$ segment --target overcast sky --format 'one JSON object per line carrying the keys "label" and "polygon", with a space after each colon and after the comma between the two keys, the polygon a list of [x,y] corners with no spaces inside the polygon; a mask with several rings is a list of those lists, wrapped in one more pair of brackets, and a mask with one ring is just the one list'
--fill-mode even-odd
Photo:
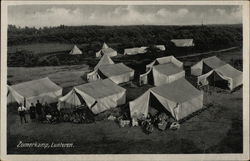
{"label": "overcast sky", "polygon": [[12,24],[23,27],[26,26],[32,27],[33,26],[37,27],[65,25],[134,25],[138,25],[142,24],[147,25],[190,25],[201,24],[203,19],[203,24],[231,24],[242,23],[242,8],[239,6],[190,6],[152,5],[115,5],[21,5],[17,6],[8,6],[8,24]]}

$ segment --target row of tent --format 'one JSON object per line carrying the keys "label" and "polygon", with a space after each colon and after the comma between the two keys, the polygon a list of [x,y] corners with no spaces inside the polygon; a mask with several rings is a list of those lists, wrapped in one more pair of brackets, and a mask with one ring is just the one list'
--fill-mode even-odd
{"label": "row of tent", "polygon": [[[104,42],[102,48],[97,52],[96,53],[96,57],[100,58],[101,57],[104,55],[109,55],[111,57],[117,56],[117,51],[116,51],[110,47]],[[171,42],[175,44],[176,47],[193,47],[194,45],[193,39],[172,39]],[[131,55],[142,54],[146,53],[148,47],[142,46],[144,47],[137,47],[124,49],[124,55]],[[77,55],[82,54],[82,52],[75,44],[72,50],[71,50],[69,54],[72,55]],[[166,49],[164,45],[155,45],[155,47],[162,51],[165,51]]]}
{"label": "row of tent", "polygon": [[[100,80],[76,86],[68,93],[64,96],[62,96],[62,88],[57,85],[47,78],[42,78],[44,79],[35,80],[8,87],[8,103],[14,102],[23,103],[24,101],[28,109],[29,109],[31,102],[35,103],[37,99],[41,102],[53,103],[58,102],[58,110],[69,108],[75,108],[84,104],[95,114],[97,114],[126,103],[126,90],[109,79]],[[202,108],[203,102],[203,93],[198,90],[183,78],[172,83],[166,84],[156,87],[151,88],[138,98],[133,101],[129,102],[130,112],[131,118],[138,118],[148,115],[149,108],[153,105],[154,99],[160,102],[162,106],[160,110],[167,111],[177,120],[179,120],[196,111]]]}
{"label": "row of tent", "polygon": [[[21,103],[25,101],[28,108],[31,102],[36,102],[36,100],[49,103],[58,102],[58,109],[60,110],[66,108],[74,108],[83,104],[86,104],[91,111],[95,114],[99,113],[126,103],[126,89],[122,88],[118,84],[132,80],[135,71],[121,63],[115,64],[108,55],[103,55],[99,62],[94,69],[94,71],[89,74],[89,78],[92,77],[99,78],[90,80],[89,83],[73,87],[71,91],[64,96],[62,96],[62,88],[57,85],[47,78],[26,82],[11,86],[8,86],[8,103],[15,102]],[[145,74],[140,75],[140,82],[144,84],[152,82],[155,87],[151,88],[139,97],[129,103],[130,112],[131,118],[138,118],[147,116],[150,107],[158,107],[163,111],[170,113],[177,121],[202,108],[203,104],[203,93],[191,85],[185,78],[185,72],[183,69],[183,63],[172,56],[158,58],[146,66],[147,70]],[[193,66],[191,68],[191,74],[197,76],[198,84],[202,83],[222,81],[231,90],[242,84],[242,73],[223,61],[216,57],[211,57],[202,60]],[[106,68],[110,70],[101,70]]]}

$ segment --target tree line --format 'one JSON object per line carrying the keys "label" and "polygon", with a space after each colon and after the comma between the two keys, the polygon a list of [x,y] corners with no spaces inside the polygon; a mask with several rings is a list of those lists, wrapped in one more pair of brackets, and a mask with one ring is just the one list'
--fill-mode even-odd
{"label": "tree line", "polygon": [[54,42],[65,43],[80,44],[100,42],[117,43],[121,44],[125,47],[146,46],[154,44],[163,44],[165,45],[169,43],[171,39],[186,38],[193,38],[196,45],[197,50],[205,50],[223,48],[240,45],[242,44],[242,25],[238,24],[239,25],[212,25],[180,26],[154,26],[150,25],[130,26],[66,26],[62,25],[57,27],[52,27],[34,28],[26,27],[22,28],[11,25],[8,26],[8,46],[35,43],[41,43]]}
{"label": "tree line", "polygon": [[[70,56],[67,51],[49,55],[37,55],[29,51],[18,51],[14,54],[8,54],[8,66],[44,66],[69,65],[86,63],[92,66],[99,60],[94,60],[95,54],[101,47],[103,42],[105,42],[120,53],[122,54],[124,49],[131,47],[148,46],[149,48],[145,56],[128,56],[117,59],[117,61],[128,62],[135,61],[129,64],[136,64],[143,61],[143,59],[152,59],[156,58],[158,52],[158,56],[165,56],[169,54],[174,56],[185,55],[196,52],[205,52],[205,51],[222,49],[242,45],[242,25],[221,25],[189,26],[142,26],[144,25],[136,26],[65,26],[37,28],[24,27],[24,28],[17,27],[13,25],[8,25],[8,46],[37,43],[58,43],[85,44],[80,48],[84,54],[80,56]],[[183,48],[176,48],[170,40],[181,38],[179,39],[190,38],[194,39],[195,46],[189,49]],[[163,52],[157,50],[153,46],[157,44],[161,44],[166,45],[167,51]]]}

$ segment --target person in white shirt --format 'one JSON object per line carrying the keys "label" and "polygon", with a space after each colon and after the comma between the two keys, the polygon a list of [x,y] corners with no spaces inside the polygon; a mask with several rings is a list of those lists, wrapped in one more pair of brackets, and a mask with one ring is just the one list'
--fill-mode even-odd
{"label": "person in white shirt", "polygon": [[25,123],[27,123],[27,121],[25,116],[26,112],[26,109],[22,104],[21,102],[18,108],[18,112],[20,117],[21,123],[22,124],[24,119]]}

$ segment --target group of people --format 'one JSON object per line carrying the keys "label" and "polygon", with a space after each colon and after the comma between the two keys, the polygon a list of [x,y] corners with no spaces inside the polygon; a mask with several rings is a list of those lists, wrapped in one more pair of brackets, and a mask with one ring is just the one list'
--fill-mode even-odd
{"label": "group of people", "polygon": [[50,117],[52,112],[52,108],[50,106],[46,101],[43,106],[38,99],[36,105],[33,104],[35,103],[31,103],[31,105],[28,112],[27,108],[21,103],[20,102],[18,109],[18,113],[20,117],[21,124],[23,124],[23,122],[28,123],[27,119],[26,118],[26,113],[29,113],[31,122],[36,120],[41,121],[45,119],[47,119],[47,117]]}
{"label": "group of people", "polygon": [[153,132],[154,128],[155,127],[156,127],[160,130],[163,131],[169,128],[172,129],[171,126],[175,121],[169,116],[165,113],[159,113],[155,115],[151,115],[150,112],[147,116],[147,117],[143,115],[138,121],[138,123],[133,123],[132,121],[132,126],[136,126],[140,125],[145,133],[149,134]]}

